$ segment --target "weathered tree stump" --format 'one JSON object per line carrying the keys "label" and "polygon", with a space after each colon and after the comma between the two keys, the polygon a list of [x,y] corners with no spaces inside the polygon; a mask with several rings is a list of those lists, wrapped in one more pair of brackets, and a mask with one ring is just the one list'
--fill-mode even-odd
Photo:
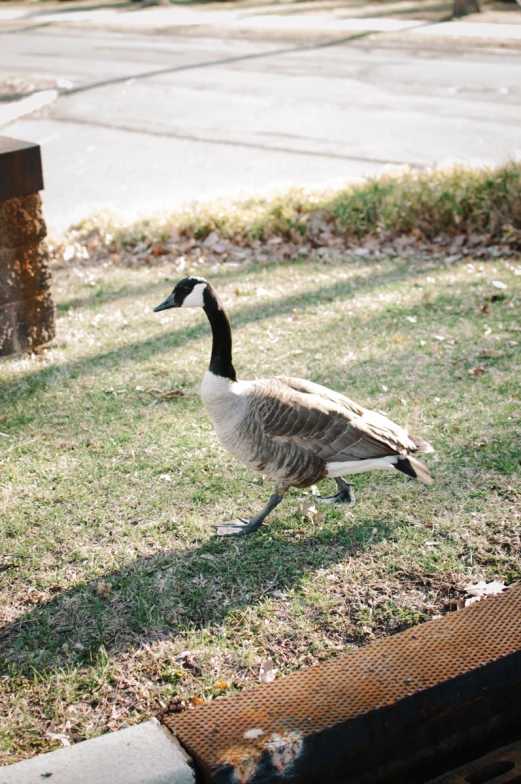
{"label": "weathered tree stump", "polygon": [[40,146],[0,136],[0,356],[33,349],[52,340],[55,334],[55,313],[50,291],[50,275],[46,242],[46,226],[42,216],[41,203],[39,192],[43,187]]}

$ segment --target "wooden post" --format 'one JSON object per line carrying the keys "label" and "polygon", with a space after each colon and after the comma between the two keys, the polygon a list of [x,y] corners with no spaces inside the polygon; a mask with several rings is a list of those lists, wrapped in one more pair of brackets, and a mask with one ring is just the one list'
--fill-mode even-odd
{"label": "wooden post", "polygon": [[46,227],[42,214],[39,191],[43,188],[43,181],[40,149],[39,145],[0,136],[0,357],[33,349],[52,340],[55,334],[55,313],[50,291],[50,275],[46,242]]}

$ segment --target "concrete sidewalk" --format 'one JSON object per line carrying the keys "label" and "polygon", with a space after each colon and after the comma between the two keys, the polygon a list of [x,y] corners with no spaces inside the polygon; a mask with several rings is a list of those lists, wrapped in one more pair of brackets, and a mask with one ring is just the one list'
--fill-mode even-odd
{"label": "concrete sidewalk", "polygon": [[[362,33],[406,33],[423,36],[511,41],[521,40],[521,7],[519,11],[519,24],[513,24],[460,21],[431,22],[419,19],[403,19],[377,16],[365,17],[352,16],[353,10],[345,7],[315,12],[293,6],[274,11],[273,6],[225,8],[219,9],[198,6],[190,7],[177,6],[136,9],[126,5],[119,8],[70,8],[65,9],[24,6],[0,8],[0,23],[26,26],[31,25],[48,24],[92,26],[123,30],[148,31],[195,27],[203,27],[232,31],[265,31],[349,34]],[[513,18],[517,20],[517,13],[513,11]]]}
{"label": "concrete sidewalk", "polygon": [[0,784],[41,784],[44,780],[54,784],[195,784],[195,774],[184,752],[174,738],[155,718],[136,726],[101,736],[73,746],[31,758],[7,767],[0,767]]}

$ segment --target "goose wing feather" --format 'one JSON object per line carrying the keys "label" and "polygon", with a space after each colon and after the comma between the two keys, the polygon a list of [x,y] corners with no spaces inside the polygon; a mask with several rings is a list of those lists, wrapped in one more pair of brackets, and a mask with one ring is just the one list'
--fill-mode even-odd
{"label": "goose wing feather", "polygon": [[395,454],[407,454],[416,450],[416,445],[406,431],[381,414],[365,409],[342,395],[312,382],[286,377],[278,377],[252,382],[251,392],[255,417],[268,437],[273,441],[312,449],[315,454],[326,462],[335,461],[360,460]]}

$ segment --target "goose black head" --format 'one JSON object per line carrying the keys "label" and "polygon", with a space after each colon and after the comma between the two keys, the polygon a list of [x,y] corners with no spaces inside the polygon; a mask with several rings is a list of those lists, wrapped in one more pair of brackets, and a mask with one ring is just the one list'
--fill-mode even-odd
{"label": "goose black head", "polygon": [[161,304],[154,308],[154,312],[158,312],[169,308],[188,307],[205,307],[204,294],[208,287],[208,283],[204,278],[194,276],[185,278],[177,283],[172,292]]}

